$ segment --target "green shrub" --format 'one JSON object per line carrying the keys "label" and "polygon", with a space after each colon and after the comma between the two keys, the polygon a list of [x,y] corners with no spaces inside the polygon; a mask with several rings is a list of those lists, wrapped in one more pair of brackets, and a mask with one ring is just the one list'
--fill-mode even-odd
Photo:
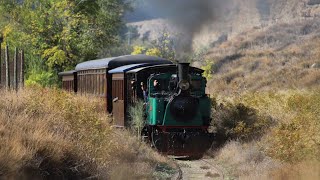
{"label": "green shrub", "polygon": [[269,128],[272,123],[272,119],[267,117],[258,115],[256,109],[248,107],[241,103],[234,105],[230,103],[226,102],[218,105],[213,111],[213,118],[212,125],[217,129],[217,133],[219,138],[219,141],[223,142],[229,139],[237,139],[246,141],[250,140],[257,139],[263,135],[265,131]]}
{"label": "green shrub", "polygon": [[143,128],[145,124],[145,120],[144,116],[145,112],[144,111],[144,105],[143,101],[139,101],[133,106],[129,107],[129,113],[131,121],[131,127],[133,131],[137,134],[137,137],[141,138],[141,134],[142,128]]}
{"label": "green shrub", "polygon": [[208,80],[212,79],[213,71],[212,66],[213,68],[214,62],[212,61],[207,60],[206,63],[206,65],[201,67],[204,71],[203,76]]}
{"label": "green shrub", "polygon": [[29,76],[25,83],[26,83],[26,86],[34,86],[49,87],[54,85],[57,81],[57,77],[53,72],[41,71],[40,72],[36,71],[31,71],[30,73],[29,71]]}

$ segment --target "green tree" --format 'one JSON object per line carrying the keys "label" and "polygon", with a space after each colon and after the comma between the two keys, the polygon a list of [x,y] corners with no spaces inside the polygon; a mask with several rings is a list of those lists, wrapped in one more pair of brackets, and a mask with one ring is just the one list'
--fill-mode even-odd
{"label": "green tree", "polygon": [[133,48],[133,52],[131,53],[132,55],[145,54],[147,50],[148,49],[142,46],[134,46]]}
{"label": "green tree", "polygon": [[146,51],[146,55],[153,56],[159,56],[157,57],[162,56],[161,51],[157,48],[151,48]]}
{"label": "green tree", "polygon": [[4,35],[5,43],[9,43],[12,46],[16,46],[25,48],[26,52],[30,54],[28,57],[37,59],[39,56],[41,63],[35,64],[42,64],[46,71],[51,71],[55,74],[60,71],[71,69],[76,64],[82,61],[95,58],[100,50],[110,46],[118,42],[117,34],[119,29],[123,24],[121,19],[125,10],[128,9],[128,4],[121,0],[96,0],[92,1],[74,0],[25,0],[21,1],[0,1],[0,19],[1,25],[0,29]]}
{"label": "green tree", "polygon": [[159,37],[159,38],[150,42],[151,43],[147,44],[133,46],[133,51],[131,54],[135,55],[136,54],[144,54],[152,56],[156,56],[164,58],[169,60],[174,61],[175,57],[175,53],[173,43],[174,45],[173,40],[168,33],[164,32]]}
{"label": "green tree", "polygon": [[203,76],[207,78],[207,80],[213,79],[212,78],[213,74],[213,70],[212,67],[214,64],[214,62],[209,60],[207,60],[206,63],[206,65],[201,67],[204,71]]}
{"label": "green tree", "polygon": [[164,30],[157,40],[151,42],[154,48],[158,49],[159,51],[160,56],[169,60],[174,61],[175,59],[174,41],[174,40],[169,33]]}

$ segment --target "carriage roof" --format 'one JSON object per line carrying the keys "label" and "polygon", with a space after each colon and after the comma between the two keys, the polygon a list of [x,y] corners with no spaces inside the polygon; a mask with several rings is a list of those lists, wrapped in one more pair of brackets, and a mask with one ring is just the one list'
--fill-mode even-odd
{"label": "carriage roof", "polygon": [[65,76],[72,75],[77,71],[74,70],[70,70],[72,71],[67,71],[58,73],[59,76]]}
{"label": "carriage roof", "polygon": [[110,73],[108,74],[123,73],[129,71],[133,69],[142,67],[150,65],[149,66],[151,65],[149,64],[144,63],[140,64],[132,64],[119,67],[108,71]]}
{"label": "carriage roof", "polygon": [[98,69],[107,68],[112,69],[130,64],[132,64],[153,63],[154,62],[158,64],[172,64],[172,62],[168,60],[161,58],[152,56],[142,55],[126,55],[124,56],[114,57],[96,60],[93,60],[81,63],[76,66],[75,70],[78,71],[90,69]]}
{"label": "carriage roof", "polygon": [[164,63],[160,61],[159,62],[155,61],[154,62],[138,64],[132,64],[124,66],[119,67],[111,70],[107,72],[111,73],[109,74],[121,73],[125,73],[132,70],[146,67],[158,65],[171,65],[172,63],[168,64],[170,63]]}
{"label": "carriage roof", "polygon": [[[145,71],[150,71],[155,73],[159,71],[164,72],[176,72],[177,70],[177,65],[175,64],[161,64],[163,65],[158,65],[142,67],[137,68],[127,71],[127,73],[139,73]],[[197,73],[202,74],[204,71],[201,69],[195,67],[191,67],[191,65],[189,71],[192,73]]]}

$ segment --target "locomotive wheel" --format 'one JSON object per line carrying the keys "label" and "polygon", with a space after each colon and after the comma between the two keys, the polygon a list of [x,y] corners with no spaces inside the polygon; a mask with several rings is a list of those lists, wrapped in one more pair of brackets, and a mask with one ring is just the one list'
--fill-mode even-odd
{"label": "locomotive wheel", "polygon": [[163,139],[154,128],[151,128],[151,140],[152,146],[160,152],[164,151],[163,150],[163,143],[164,143]]}

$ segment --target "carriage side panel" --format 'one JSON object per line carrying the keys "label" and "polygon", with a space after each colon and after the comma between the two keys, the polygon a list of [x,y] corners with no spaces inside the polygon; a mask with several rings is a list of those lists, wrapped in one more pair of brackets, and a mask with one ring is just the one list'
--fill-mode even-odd
{"label": "carriage side panel", "polygon": [[124,74],[122,73],[120,74],[113,74],[112,77],[112,99],[113,111],[114,121],[114,125],[124,127],[125,125],[125,113],[126,115],[125,105],[126,101],[125,100],[125,81]]}

